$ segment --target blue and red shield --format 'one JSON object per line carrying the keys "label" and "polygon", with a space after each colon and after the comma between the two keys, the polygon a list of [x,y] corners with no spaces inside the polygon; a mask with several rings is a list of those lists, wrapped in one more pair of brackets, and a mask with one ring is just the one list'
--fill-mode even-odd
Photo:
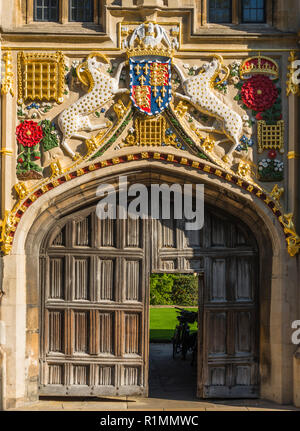
{"label": "blue and red shield", "polygon": [[153,56],[147,56],[146,58],[136,57],[132,57],[129,59],[130,71],[130,97],[135,107],[145,114],[150,115],[156,115],[163,111],[169,104],[172,98],[171,91],[171,58],[167,57]]}

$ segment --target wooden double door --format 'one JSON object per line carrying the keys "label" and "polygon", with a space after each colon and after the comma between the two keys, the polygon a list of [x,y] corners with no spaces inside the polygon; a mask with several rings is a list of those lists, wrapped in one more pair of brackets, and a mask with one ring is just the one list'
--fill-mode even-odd
{"label": "wooden double door", "polygon": [[63,218],[49,234],[40,258],[41,302],[40,371],[40,395],[79,395],[83,396],[108,395],[148,395],[149,329],[149,278],[151,272],[204,273],[199,286],[198,391],[198,397],[258,397],[258,359],[257,254],[255,242],[248,230],[240,223],[214,209],[206,208],[204,229],[197,231],[184,231],[184,220],[165,220],[98,220],[93,206]]}

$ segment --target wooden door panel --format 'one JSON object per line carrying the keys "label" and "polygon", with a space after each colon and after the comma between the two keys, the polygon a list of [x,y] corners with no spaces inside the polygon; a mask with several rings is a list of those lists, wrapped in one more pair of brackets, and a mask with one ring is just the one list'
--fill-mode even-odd
{"label": "wooden door panel", "polygon": [[123,313],[124,325],[124,340],[123,349],[124,355],[129,356],[141,356],[141,313],[135,313],[131,312],[129,313]]}
{"label": "wooden door panel", "polygon": [[74,221],[74,232],[75,246],[91,246],[91,234],[92,228],[91,222],[92,224],[91,216],[88,216],[78,221]]}
{"label": "wooden door panel", "polygon": [[[42,264],[42,277],[46,282],[46,289],[42,289],[42,326],[40,394],[51,395],[82,395],[86,396],[101,395],[148,395],[146,347],[148,338],[147,326],[144,322],[148,315],[146,273],[145,255],[143,247],[146,227],[143,221],[105,220],[98,220],[94,212],[96,208],[90,208],[66,218],[61,224],[59,233],[56,226],[54,234],[50,234],[49,246]],[[128,234],[129,228],[134,235]]]}
{"label": "wooden door panel", "polygon": [[95,330],[90,334],[90,339],[95,341],[96,348],[95,349],[95,354],[102,355],[115,355],[115,319],[114,312],[101,312],[95,309],[95,315],[96,319],[95,326]]}
{"label": "wooden door panel", "polygon": [[253,334],[252,327],[255,320],[253,314],[249,311],[240,311],[234,313],[235,320],[234,324],[235,330],[235,354],[246,355],[250,355],[254,348],[253,341]]}
{"label": "wooden door panel", "polygon": [[101,220],[97,218],[96,221],[96,227],[95,231],[96,237],[96,243],[97,247],[101,248],[108,247],[116,247],[117,245],[117,220],[111,219],[109,219]]}
{"label": "wooden door panel", "polygon": [[89,301],[91,299],[90,266],[90,258],[74,257],[73,260],[73,287],[72,292],[73,294],[72,299],[73,301],[80,300],[85,300]]}
{"label": "wooden door panel", "polygon": [[141,280],[142,274],[142,260],[124,259],[125,271],[124,277],[125,285],[125,300],[128,301],[141,302],[142,298],[142,294],[141,289],[142,284]]}
{"label": "wooden door panel", "polygon": [[115,301],[115,294],[114,287],[115,283],[116,259],[107,259],[102,257],[96,256],[96,287],[95,285],[96,291],[96,302],[107,301]]}
{"label": "wooden door panel", "polygon": [[46,316],[46,327],[48,328],[47,335],[47,352],[50,354],[58,354],[56,353],[65,354],[64,325],[64,311],[54,310],[48,309]]}
{"label": "wooden door panel", "polygon": [[243,243],[243,248],[247,240],[242,240],[238,230],[228,223],[214,222],[211,215],[210,222],[210,227],[218,230],[216,234],[211,233],[212,245],[217,246],[217,243],[221,248],[205,257],[205,287],[203,295],[202,312],[203,318],[201,327],[203,352],[201,358],[202,363],[197,364],[203,368],[202,374],[203,378],[202,384],[198,388],[198,396],[206,398],[258,397],[258,371],[257,332],[256,293],[257,287],[255,274],[256,260],[256,251],[249,249],[241,251],[229,248],[227,254],[223,247],[227,244]]}
{"label": "wooden door panel", "polygon": [[211,288],[207,292],[207,301],[214,302],[226,302],[226,295],[227,291],[226,286],[226,259],[222,258],[212,258],[211,261],[211,270],[209,267],[208,272],[211,276],[209,278]]}
{"label": "wooden door panel", "polygon": [[227,354],[227,313],[224,311],[210,311],[205,313],[206,322],[204,328],[207,338],[207,358],[214,357],[223,356]]}
{"label": "wooden door panel", "polygon": [[49,259],[49,299],[64,299],[64,295],[65,279],[64,281],[65,273],[65,257],[54,257]]}

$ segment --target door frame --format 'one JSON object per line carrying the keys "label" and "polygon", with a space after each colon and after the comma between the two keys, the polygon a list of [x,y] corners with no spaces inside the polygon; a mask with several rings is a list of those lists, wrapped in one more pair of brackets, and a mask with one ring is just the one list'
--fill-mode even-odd
{"label": "door frame", "polygon": [[[200,390],[202,394],[203,380],[203,350],[202,346],[203,342],[203,330],[199,331],[201,327],[199,323],[203,322],[203,296],[205,284],[205,273],[204,269],[192,270],[194,269],[176,270],[161,270],[157,269],[150,272],[149,281],[151,274],[179,274],[188,275],[197,274],[198,282],[198,319],[197,342],[197,358],[196,362],[197,368],[197,380],[196,384],[197,390],[197,397],[201,398]],[[149,330],[148,345],[150,345],[150,311],[149,314]],[[148,377],[149,375],[149,355],[148,357]],[[149,283],[149,300],[150,298],[150,281]],[[150,310],[150,299],[148,309]],[[200,302],[200,296],[202,299]],[[148,388],[149,386],[149,380],[148,382]]]}

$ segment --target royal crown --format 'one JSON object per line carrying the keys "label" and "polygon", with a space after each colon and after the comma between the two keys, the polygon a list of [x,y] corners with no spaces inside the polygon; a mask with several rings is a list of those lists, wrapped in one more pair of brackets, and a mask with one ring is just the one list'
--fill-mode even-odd
{"label": "royal crown", "polygon": [[154,22],[150,21],[142,24],[134,30],[128,42],[127,54],[128,58],[135,56],[156,56],[171,57],[174,52],[169,38],[165,30],[161,26]]}
{"label": "royal crown", "polygon": [[126,52],[127,52],[127,54],[128,58],[136,56],[150,56],[148,55],[155,56],[172,57],[174,51],[173,49],[169,47],[159,46],[152,47],[151,45],[146,45],[142,42],[137,46],[132,48],[128,48]]}
{"label": "royal crown", "polygon": [[248,58],[244,61],[240,67],[240,76],[243,80],[246,75],[258,73],[272,75],[273,79],[278,78],[279,74],[279,69],[278,65],[272,58],[261,56],[257,56]]}

